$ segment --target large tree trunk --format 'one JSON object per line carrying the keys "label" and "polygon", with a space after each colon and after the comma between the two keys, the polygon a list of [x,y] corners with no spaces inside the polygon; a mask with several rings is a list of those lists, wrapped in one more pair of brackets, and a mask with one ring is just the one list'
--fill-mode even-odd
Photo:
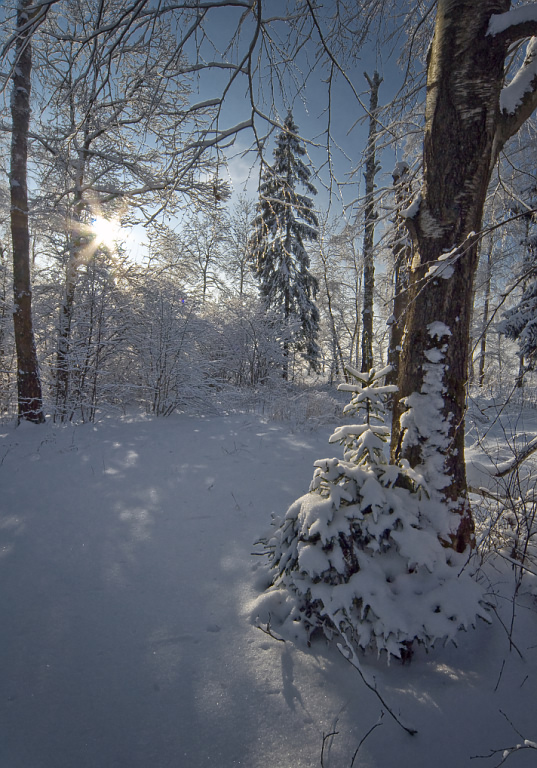
{"label": "large tree trunk", "polygon": [[439,0],[435,32],[428,58],[426,114],[423,167],[424,176],[421,198],[407,215],[407,222],[413,241],[408,313],[398,380],[399,398],[395,405],[392,450],[394,459],[407,459],[413,467],[419,466],[431,488],[460,517],[451,530],[451,545],[462,552],[473,540],[473,524],[467,496],[464,454],[464,421],[473,280],[478,261],[478,234],[481,228],[485,198],[492,170],[505,140],[517,130],[524,118],[500,113],[500,91],[503,84],[505,59],[509,43],[508,36],[486,34],[491,16],[509,10],[510,0]]}
{"label": "large tree trunk", "polygon": [[19,418],[41,424],[44,420],[41,386],[32,321],[30,262],[30,243],[28,213],[27,170],[28,140],[30,113],[31,75],[32,66],[31,33],[29,10],[31,6],[30,0],[19,0],[17,12],[17,36],[15,48],[15,64],[13,70],[13,87],[11,100],[12,132],[10,183],[11,203],[11,227],[13,256],[14,330],[17,358],[18,406]]}

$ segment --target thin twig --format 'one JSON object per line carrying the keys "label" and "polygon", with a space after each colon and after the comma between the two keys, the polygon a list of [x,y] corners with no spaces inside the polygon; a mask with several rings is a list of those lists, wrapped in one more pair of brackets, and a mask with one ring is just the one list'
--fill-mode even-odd
{"label": "thin twig", "polygon": [[325,768],[324,765],[324,751],[327,740],[332,737],[339,734],[339,732],[337,731],[333,731],[325,735],[323,732],[322,742],[321,757],[321,763],[320,761],[321,768]]}
{"label": "thin twig", "polygon": [[276,636],[271,630],[270,619],[267,623],[266,627],[261,626],[263,625],[258,624],[257,627],[259,629],[263,632],[268,635],[272,638],[278,641],[285,643],[285,639],[281,637]]}
{"label": "thin twig", "polygon": [[505,554],[498,550],[497,554],[501,557],[515,566],[520,568],[532,574],[532,575],[537,576],[537,572],[526,566],[523,562],[516,559]]}
{"label": "thin twig", "polygon": [[510,646],[514,648],[517,652],[522,660],[524,660],[524,656],[520,650],[514,642],[512,638],[512,634],[501,618],[495,606],[491,604],[491,608],[494,612],[500,624],[503,628],[506,633],[509,640]]}
{"label": "thin twig", "polygon": [[344,633],[341,634],[347,646],[350,656],[346,655],[342,644],[338,643],[337,647],[342,656],[357,670],[366,687],[374,693],[388,712],[400,727],[410,735],[415,735],[419,732],[415,729],[405,726],[393,711],[387,704],[377,689],[376,682],[372,684],[367,680],[362,670],[354,649],[349,642],[348,639]]}
{"label": "thin twig", "polygon": [[361,747],[370,734],[378,727],[382,725],[381,721],[384,715],[384,711],[381,712],[379,719],[367,732],[364,736],[359,743],[357,748],[354,753],[350,766],[350,768],[353,768],[355,760]]}
{"label": "thin twig", "polygon": [[502,478],[517,469],[528,458],[537,451],[537,437],[535,437],[512,459],[508,466],[500,471],[496,472],[493,476],[498,478]]}
{"label": "thin twig", "polygon": [[523,735],[515,726],[506,714],[501,710],[499,710],[502,715],[513,729],[518,736],[522,739],[522,742],[513,746],[503,748],[493,749],[490,750],[489,754],[471,756],[470,759],[488,759],[500,753],[502,754],[502,758],[499,763],[496,764],[495,768],[500,768],[513,753],[527,749],[536,750],[537,752],[537,742],[527,739]]}
{"label": "thin twig", "polygon": [[494,692],[496,692],[499,686],[503,673],[503,672],[505,665],[505,659],[503,659],[499,675],[494,690]]}

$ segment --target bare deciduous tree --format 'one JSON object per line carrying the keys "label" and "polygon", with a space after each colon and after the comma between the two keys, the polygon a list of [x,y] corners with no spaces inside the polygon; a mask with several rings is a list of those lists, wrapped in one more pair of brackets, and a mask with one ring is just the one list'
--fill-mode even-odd
{"label": "bare deciduous tree", "polygon": [[44,422],[42,395],[32,318],[30,260],[30,238],[28,212],[28,197],[27,174],[32,64],[32,17],[39,13],[39,9],[32,6],[31,0],[19,0],[17,11],[15,50],[15,62],[12,72],[12,95],[11,99],[12,133],[10,179],[11,203],[11,228],[13,257],[14,327],[17,358],[18,406],[19,418],[38,423]]}

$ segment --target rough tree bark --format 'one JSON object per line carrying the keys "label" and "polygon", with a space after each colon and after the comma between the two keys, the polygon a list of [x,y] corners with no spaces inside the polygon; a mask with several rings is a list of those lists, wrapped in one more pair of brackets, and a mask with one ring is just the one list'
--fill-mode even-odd
{"label": "rough tree bark", "polygon": [[[473,541],[473,521],[468,501],[464,456],[464,421],[472,289],[478,258],[478,242],[486,193],[493,168],[502,147],[537,107],[537,79],[534,60],[537,51],[531,40],[521,72],[527,83],[520,100],[510,111],[500,108],[500,92],[504,83],[505,63],[510,44],[537,33],[537,21],[528,21],[527,6],[525,17],[509,17],[504,29],[501,24],[489,28],[492,15],[508,12],[511,0],[438,0],[435,31],[428,57],[422,192],[413,211],[408,212],[407,223],[413,242],[408,312],[398,380],[399,398],[395,404],[392,454],[394,459],[406,458],[413,467],[420,466],[453,512],[461,516],[453,530],[451,545],[461,552]],[[440,394],[442,405],[436,415],[440,429],[436,428],[431,414],[421,426],[416,420],[410,430],[408,407],[419,402],[420,395],[431,396],[429,376],[432,364],[443,367]]]}
{"label": "rough tree bark", "polygon": [[12,78],[13,85],[11,99],[12,133],[10,178],[12,247],[13,254],[14,330],[17,360],[18,418],[41,424],[44,419],[41,387],[32,320],[32,299],[30,269],[30,242],[28,212],[27,167],[32,63],[31,36],[31,0],[19,0],[17,11],[17,35],[15,45],[15,61]]}

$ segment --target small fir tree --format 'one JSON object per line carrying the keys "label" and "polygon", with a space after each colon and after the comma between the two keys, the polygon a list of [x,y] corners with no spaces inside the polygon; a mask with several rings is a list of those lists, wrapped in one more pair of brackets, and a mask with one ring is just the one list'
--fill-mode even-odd
{"label": "small fir tree", "polygon": [[[310,181],[311,172],[302,159],[307,152],[298,137],[298,129],[289,111],[274,151],[275,163],[264,171],[259,190],[259,200],[250,245],[253,271],[259,281],[261,295],[268,308],[281,311],[286,322],[290,325],[296,325],[291,346],[302,354],[311,369],[317,370],[319,358],[317,339],[319,327],[319,313],[315,303],[318,286],[317,279],[309,272],[310,262],[304,243],[318,240],[318,222],[310,197],[297,193],[296,188],[299,184],[311,195],[316,194],[316,189]],[[288,378],[290,344],[285,342],[284,378]]]}
{"label": "small fir tree", "polygon": [[454,639],[458,630],[474,624],[476,616],[488,618],[482,603],[482,589],[463,569],[465,558],[444,545],[430,523],[432,503],[422,478],[404,462],[394,465],[386,458],[385,450],[390,438],[390,429],[384,424],[385,398],[397,388],[379,384],[390,368],[363,374],[349,367],[348,373],[357,380],[354,384],[340,384],[340,389],[351,392],[351,401],[343,412],[357,416],[357,423],[337,428],[329,441],[344,446],[344,460],[333,458],[316,461],[310,492],[293,503],[281,521],[275,521],[276,529],[272,537],[264,541],[271,569],[271,585],[254,606],[254,618],[262,622],[276,624],[285,636],[308,639],[315,630],[321,630],[329,639],[335,634],[356,648],[373,649],[388,656],[405,657],[414,640],[430,648],[438,640]]}

